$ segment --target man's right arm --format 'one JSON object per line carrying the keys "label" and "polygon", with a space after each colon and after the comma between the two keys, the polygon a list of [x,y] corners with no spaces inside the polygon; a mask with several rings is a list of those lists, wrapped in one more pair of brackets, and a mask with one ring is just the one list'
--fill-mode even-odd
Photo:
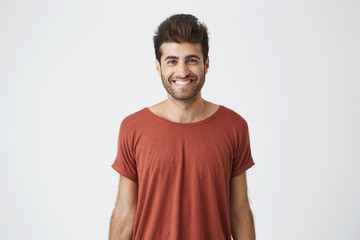
{"label": "man's right arm", "polygon": [[138,187],[137,183],[125,177],[120,175],[119,191],[115,207],[112,214],[110,226],[109,240],[131,240],[132,238],[133,231],[137,207]]}

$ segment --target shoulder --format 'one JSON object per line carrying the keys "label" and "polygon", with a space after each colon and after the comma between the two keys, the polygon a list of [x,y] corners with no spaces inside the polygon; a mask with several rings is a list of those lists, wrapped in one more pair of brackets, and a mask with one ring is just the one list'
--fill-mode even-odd
{"label": "shoulder", "polygon": [[142,108],[144,109],[139,110],[128,115],[121,121],[121,128],[124,129],[133,129],[140,124],[141,124],[147,121],[145,119],[147,115],[146,114],[147,109],[146,108]]}
{"label": "shoulder", "polygon": [[244,117],[234,110],[222,105],[221,104],[222,109],[223,117],[225,121],[229,124],[233,124],[237,126],[241,126],[247,128],[248,125],[247,122]]}

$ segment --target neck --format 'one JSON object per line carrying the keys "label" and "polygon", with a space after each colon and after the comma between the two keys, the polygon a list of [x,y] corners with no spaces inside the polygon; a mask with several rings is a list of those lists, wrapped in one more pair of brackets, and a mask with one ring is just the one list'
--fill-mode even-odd
{"label": "neck", "polygon": [[201,97],[201,92],[193,99],[189,100],[178,100],[174,99],[169,96],[167,100],[164,101],[164,109],[166,113],[167,117],[173,121],[181,123],[189,123],[199,121],[206,117],[206,113],[208,109],[208,102]]}

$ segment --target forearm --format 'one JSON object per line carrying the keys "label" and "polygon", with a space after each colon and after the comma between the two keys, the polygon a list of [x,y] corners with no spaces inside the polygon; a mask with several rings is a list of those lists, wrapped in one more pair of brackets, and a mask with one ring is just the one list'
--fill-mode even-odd
{"label": "forearm", "polygon": [[109,240],[131,240],[132,238],[133,231],[136,212],[135,211],[124,213],[123,212],[114,210],[111,219],[110,227]]}
{"label": "forearm", "polygon": [[253,216],[252,212],[250,208],[246,208],[244,209],[231,211],[231,230],[233,238],[233,240],[255,240],[255,230]]}

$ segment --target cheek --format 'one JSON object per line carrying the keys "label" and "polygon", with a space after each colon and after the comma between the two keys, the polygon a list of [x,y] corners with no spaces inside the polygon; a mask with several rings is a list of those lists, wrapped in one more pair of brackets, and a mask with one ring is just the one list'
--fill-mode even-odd
{"label": "cheek", "polygon": [[198,76],[203,75],[205,70],[201,68],[197,67],[197,68],[190,69],[190,72]]}
{"label": "cheek", "polygon": [[173,72],[171,70],[167,69],[163,69],[161,73],[163,77],[167,78],[171,77],[172,74],[173,76]]}

